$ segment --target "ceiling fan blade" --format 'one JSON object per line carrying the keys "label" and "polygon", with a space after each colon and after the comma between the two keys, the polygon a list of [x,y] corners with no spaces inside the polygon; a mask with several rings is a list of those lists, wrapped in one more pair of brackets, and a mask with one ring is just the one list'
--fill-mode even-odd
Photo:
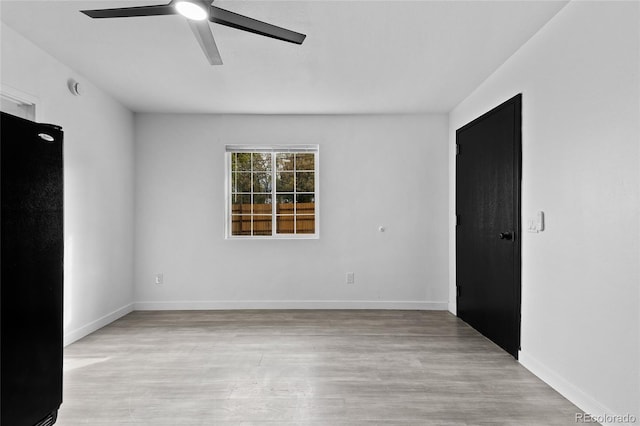
{"label": "ceiling fan blade", "polygon": [[166,5],[160,5],[144,6],[119,8],[92,10],[81,10],[82,13],[92,18],[109,18],[132,17],[150,16],[159,15],[169,15],[178,13],[177,12],[171,2]]}
{"label": "ceiling fan blade", "polygon": [[223,65],[222,60],[216,44],[208,21],[205,20],[201,21],[187,20],[194,35],[208,60],[211,65]]}
{"label": "ceiling fan blade", "polygon": [[215,6],[211,6],[210,13],[210,21],[219,24],[234,28],[277,39],[297,44],[302,44],[306,35],[257,20],[219,8]]}

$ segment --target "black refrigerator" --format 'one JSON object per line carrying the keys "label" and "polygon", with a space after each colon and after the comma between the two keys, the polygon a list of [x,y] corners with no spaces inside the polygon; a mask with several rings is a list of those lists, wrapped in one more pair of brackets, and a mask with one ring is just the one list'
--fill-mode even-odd
{"label": "black refrigerator", "polygon": [[0,295],[0,425],[5,426],[41,426],[54,424],[62,399],[63,299],[63,131],[58,125],[40,124],[2,113],[0,127],[1,146],[0,155],[0,256],[1,260]]}

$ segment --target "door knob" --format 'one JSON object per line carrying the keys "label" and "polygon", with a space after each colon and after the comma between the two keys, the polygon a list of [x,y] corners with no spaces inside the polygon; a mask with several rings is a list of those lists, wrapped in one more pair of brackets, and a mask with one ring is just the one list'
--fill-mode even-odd
{"label": "door knob", "polygon": [[513,236],[511,232],[503,232],[499,234],[499,238],[505,240],[512,240]]}

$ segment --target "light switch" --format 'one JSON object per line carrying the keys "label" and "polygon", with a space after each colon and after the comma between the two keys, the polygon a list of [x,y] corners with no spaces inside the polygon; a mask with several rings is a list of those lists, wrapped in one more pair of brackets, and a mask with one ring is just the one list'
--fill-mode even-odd
{"label": "light switch", "polygon": [[531,233],[537,233],[543,231],[545,227],[544,212],[539,210],[536,214],[534,219],[527,219],[527,231]]}

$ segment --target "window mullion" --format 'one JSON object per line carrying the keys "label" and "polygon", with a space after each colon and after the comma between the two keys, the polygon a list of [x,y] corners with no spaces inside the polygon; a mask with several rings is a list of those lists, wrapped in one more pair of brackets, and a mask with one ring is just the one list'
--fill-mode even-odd
{"label": "window mullion", "polygon": [[272,187],[271,191],[272,201],[272,236],[276,236],[277,233],[276,226],[277,228],[276,203],[276,157],[277,153],[273,151],[272,156],[272,166],[271,171],[272,175],[271,177]]}

